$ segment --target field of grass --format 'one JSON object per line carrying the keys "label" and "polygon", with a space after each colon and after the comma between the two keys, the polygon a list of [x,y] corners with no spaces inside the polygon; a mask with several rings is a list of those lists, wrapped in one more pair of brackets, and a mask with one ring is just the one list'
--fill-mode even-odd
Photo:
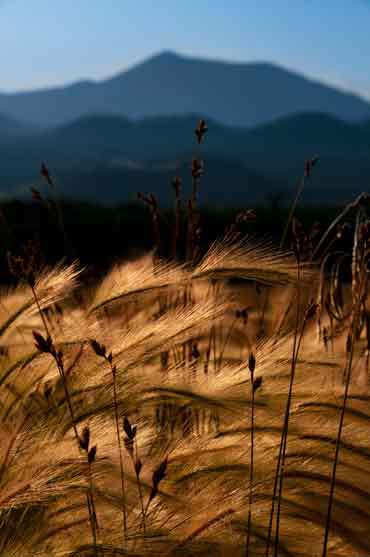
{"label": "field of grass", "polygon": [[[156,198],[140,196],[151,212],[154,248],[145,255],[115,263],[102,279],[85,282],[85,271],[78,261],[44,266],[37,243],[31,242],[8,253],[9,270],[17,285],[3,288],[0,297],[0,556],[204,556],[357,556],[370,554],[370,428],[368,377],[370,334],[368,291],[369,228],[366,195],[345,208],[324,232],[313,226],[306,231],[292,213],[278,243],[241,235],[238,226],[255,218],[251,211],[239,213],[221,239],[201,250],[197,203],[201,172],[192,161],[192,196],[187,205],[184,226],[179,184],[174,183],[176,201],[171,231],[164,236]],[[312,170],[310,165],[306,170],[301,189]]]}

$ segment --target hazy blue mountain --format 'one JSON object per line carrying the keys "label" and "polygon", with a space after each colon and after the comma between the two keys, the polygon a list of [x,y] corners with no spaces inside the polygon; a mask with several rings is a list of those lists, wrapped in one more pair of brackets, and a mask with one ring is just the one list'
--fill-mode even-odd
{"label": "hazy blue mountain", "polygon": [[[59,196],[70,199],[98,202],[104,204],[122,203],[135,200],[139,191],[146,193],[155,193],[162,207],[174,204],[172,181],[175,175],[179,175],[183,181],[183,193],[184,205],[191,194],[191,179],[188,162],[177,161],[159,168],[111,165],[101,162],[94,165],[60,169],[53,173],[57,191]],[[202,178],[199,189],[199,201],[201,205],[224,206],[237,206],[264,201],[272,186],[271,181],[250,170],[240,162],[213,157],[208,157],[206,171]],[[6,197],[21,199],[31,199],[30,187],[36,187],[47,198],[50,194],[47,185],[38,178],[36,171],[33,177],[28,175],[8,181],[2,193]]]}
{"label": "hazy blue mountain", "polygon": [[199,118],[197,115],[170,117],[147,118],[142,120],[132,121],[120,116],[106,115],[94,115],[80,118],[62,126],[36,133],[30,138],[3,146],[3,159],[0,164],[3,171],[15,167],[22,173],[38,165],[41,160],[46,160],[52,166],[60,168],[78,166],[102,162],[120,166],[144,163],[161,164],[162,158],[166,161],[184,157],[190,158],[197,153],[212,153],[223,157],[231,155],[233,159],[238,158],[231,147],[241,145],[239,138],[243,136],[244,130],[227,128],[209,120],[208,124],[212,131],[204,145],[196,148],[194,130]]}
{"label": "hazy blue mountain", "polygon": [[309,146],[316,145],[319,150],[322,147],[338,148],[347,150],[352,148],[357,150],[359,146],[369,142],[370,134],[370,127],[367,122],[362,122],[358,124],[349,123],[334,117],[328,114],[316,112],[312,113],[300,113],[281,118],[258,127],[250,131],[248,135],[253,142],[266,141],[280,145],[281,143],[288,144],[298,144],[303,148]]}
{"label": "hazy blue mountain", "polygon": [[10,140],[15,139],[22,137],[27,137],[31,135],[36,132],[37,128],[33,126],[24,124],[17,120],[13,118],[0,114],[0,143],[7,142]]}
{"label": "hazy blue mountain", "polygon": [[[171,117],[149,117],[134,121],[120,116],[100,114],[82,117],[62,126],[38,132],[15,143],[11,142],[3,146],[2,169],[15,166],[21,171],[37,166],[40,160],[47,160],[50,165],[61,168],[102,162],[120,166],[141,164],[159,166],[161,162],[210,155],[240,161],[258,169],[264,168],[273,174],[277,168],[284,170],[297,161],[302,165],[304,160],[317,154],[321,157],[370,157],[370,123],[351,124],[322,113],[301,113],[276,120],[268,124],[249,129],[225,126],[211,120],[207,120],[209,131],[203,144],[198,146],[195,140],[194,129],[200,116],[195,114]],[[270,162],[276,162],[275,166],[270,168]]]}
{"label": "hazy blue mountain", "polygon": [[[167,206],[174,203],[174,193],[171,183],[175,174],[180,176],[183,181],[182,191],[184,200],[188,199],[191,194],[191,179],[187,162],[179,162],[171,167],[164,167],[156,169],[146,168],[132,168],[106,165],[102,164],[85,170],[62,171],[60,177],[60,183],[63,188],[63,194],[73,198],[98,201],[102,203],[117,203],[137,199],[137,192],[155,193],[162,206]],[[207,170],[200,183],[199,192],[199,202],[204,205],[210,204],[214,206],[248,204],[252,202],[263,201],[266,194],[270,189],[271,183],[263,177],[251,171],[243,163],[213,157],[209,157],[207,161]]]}
{"label": "hazy blue mountain", "polygon": [[139,190],[161,192],[164,199],[171,199],[170,181],[174,175],[181,172],[185,183],[190,181],[190,162],[193,157],[204,158],[206,167],[201,199],[205,202],[239,204],[269,196],[283,195],[289,196],[302,174],[305,159],[318,155],[321,159],[304,194],[307,201],[333,201],[350,198],[356,193],[369,189],[370,163],[370,121],[352,124],[322,113],[299,113],[250,129],[226,126],[211,120],[207,121],[209,128],[204,144],[197,146],[194,131],[199,115],[194,114],[174,117],[149,117],[135,121],[120,116],[101,114],[82,117],[62,126],[33,133],[32,137],[20,137],[3,143],[0,170],[2,190],[36,183],[41,162],[45,161],[58,180],[63,193],[73,196],[109,202],[127,199]]}
{"label": "hazy blue mountain", "polygon": [[370,127],[363,123],[357,124],[349,123],[326,114],[320,113],[302,113],[283,118],[245,132],[244,152],[246,160],[254,167],[260,169],[265,167],[265,173],[271,176],[292,175],[292,169],[296,174],[302,166],[305,159],[318,155],[322,162],[326,160],[336,160],[336,165],[339,172],[351,161],[355,161],[363,158],[370,163]]}
{"label": "hazy blue mountain", "polygon": [[250,127],[298,112],[324,112],[348,121],[357,121],[370,117],[370,103],[353,94],[346,93],[270,63],[228,63],[180,56],[171,52],[163,52],[103,82],[83,81],[63,87],[11,94],[0,94],[0,112],[25,122],[43,126],[56,126],[90,113],[115,113],[131,118],[179,114],[198,113],[228,125]]}

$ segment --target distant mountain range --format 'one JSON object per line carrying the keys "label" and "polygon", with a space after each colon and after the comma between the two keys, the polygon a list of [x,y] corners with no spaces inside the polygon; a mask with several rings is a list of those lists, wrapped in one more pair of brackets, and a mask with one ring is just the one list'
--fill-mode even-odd
{"label": "distant mountain range", "polygon": [[298,112],[323,112],[348,121],[357,121],[370,117],[370,104],[356,95],[343,92],[273,64],[265,63],[228,63],[180,56],[172,52],[162,52],[148,59],[132,68],[104,81],[82,81],[63,87],[11,94],[0,94],[0,113],[26,123],[43,127],[60,125],[87,114],[111,113],[132,118],[198,113],[227,125],[246,127],[256,126]]}
{"label": "distant mountain range", "polygon": [[59,127],[43,130],[22,129],[22,133],[10,132],[10,119],[6,120],[5,134],[0,124],[1,165],[0,172],[2,190],[10,194],[28,192],[29,185],[37,183],[40,161],[46,161],[59,183],[60,192],[71,197],[97,200],[108,203],[132,199],[138,190],[152,191],[158,194],[164,203],[169,203],[172,196],[170,181],[178,173],[186,183],[190,183],[190,162],[193,157],[204,158],[206,165],[199,199],[203,202],[238,204],[261,201],[267,198],[290,197],[302,173],[305,159],[318,155],[320,162],[304,195],[304,200],[317,202],[349,199],[361,191],[369,189],[370,173],[370,120],[359,123],[348,123],[323,113],[302,113],[279,119],[270,123],[250,129],[222,125],[212,120],[207,121],[209,128],[203,145],[196,145],[194,129],[201,115],[146,118],[135,121],[112,115],[85,116]]}
{"label": "distant mountain range", "polygon": [[[347,94],[271,64],[235,64],[194,59],[164,52],[110,79],[100,82],[82,82],[61,88],[8,95],[0,94],[0,192],[6,195],[29,195],[29,186],[36,184],[41,161],[45,161],[57,179],[60,193],[71,197],[97,200],[108,203],[129,200],[139,190],[156,192],[166,205],[173,199],[170,183],[175,174],[181,175],[185,184],[190,182],[190,162],[193,157],[205,158],[206,166],[201,188],[201,201],[237,205],[262,201],[266,199],[289,198],[301,175],[305,159],[317,155],[321,158],[302,200],[309,202],[341,202],[370,187],[370,104],[358,96]],[[206,118],[209,129],[204,144],[197,146],[193,130],[200,118]]]}
{"label": "distant mountain range", "polygon": [[23,137],[29,137],[35,133],[39,129],[35,126],[25,124],[11,117],[5,116],[0,114],[0,144],[8,141],[12,139],[17,139]]}

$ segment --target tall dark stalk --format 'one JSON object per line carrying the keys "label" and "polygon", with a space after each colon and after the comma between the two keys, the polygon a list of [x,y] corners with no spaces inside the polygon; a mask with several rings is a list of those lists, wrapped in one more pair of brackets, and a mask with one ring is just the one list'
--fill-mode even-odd
{"label": "tall dark stalk", "polygon": [[[273,523],[275,508],[275,503],[279,477],[281,470],[281,463],[284,441],[284,434],[288,404],[288,399],[287,403],[282,432],[279,448],[279,453],[275,473],[272,499],[266,545],[265,557],[269,557],[269,553],[271,541]],[[292,365],[289,389],[290,392],[293,383],[292,378],[292,372],[294,373],[294,362],[296,350],[299,324],[300,302],[300,289],[298,283],[297,298],[297,303],[296,318],[292,356]],[[297,271],[299,279],[299,263],[298,265]],[[288,398],[289,400],[289,393]]]}
{"label": "tall dark stalk", "polygon": [[91,514],[91,526],[93,538],[94,548],[95,557],[99,556],[98,555],[97,541],[98,525],[95,503],[93,494],[94,492],[92,470],[92,463],[94,462],[96,454],[96,445],[89,450],[87,447],[88,472],[89,486],[89,501],[88,499],[89,510]]}
{"label": "tall dark stalk", "polygon": [[354,353],[354,349],[359,322],[361,305],[363,300],[363,294],[366,283],[366,271],[364,268],[364,258],[363,256],[361,265],[362,269],[361,280],[360,282],[358,296],[354,310],[351,330],[349,334],[349,342],[350,348],[346,368],[346,380],[343,401],[340,416],[336,441],[335,452],[332,471],[326,519],[323,544],[322,557],[326,557],[331,523],[332,510],[333,506],[336,481],[337,468],[339,460],[339,456],[344,420],[348,398],[349,389],[351,380],[351,376]]}
{"label": "tall dark stalk", "polygon": [[313,158],[305,161],[304,173],[302,177],[299,185],[297,189],[296,194],[291,207],[285,227],[282,236],[280,243],[280,248],[283,248],[284,246],[289,229],[291,223],[299,200],[306,184],[311,175],[312,169],[318,161],[318,156]]}
{"label": "tall dark stalk", "polygon": [[140,480],[140,474],[142,467],[142,463],[138,455],[137,442],[136,436],[137,432],[137,426],[132,426],[127,416],[124,416],[123,427],[126,434],[124,441],[125,447],[132,461],[135,472],[139,496],[141,507],[142,519],[142,523],[144,534],[146,530],[145,513],[142,490]]}
{"label": "tall dark stalk", "polygon": [[317,305],[313,303],[310,304],[305,313],[300,330],[299,331],[300,308],[300,263],[298,259],[297,266],[297,303],[296,320],[294,336],[289,387],[283,425],[275,474],[271,509],[268,530],[265,556],[268,557],[270,548],[271,541],[273,520],[274,516],[276,495],[278,490],[278,506],[276,526],[274,555],[277,555],[279,540],[280,516],[285,460],[291,405],[296,367],[301,343],[303,338],[305,327],[308,321],[316,311]]}
{"label": "tall dark stalk", "polygon": [[117,391],[116,368],[110,360],[110,365],[112,374],[113,384],[114,411],[115,413],[116,435],[119,455],[120,465],[121,488],[122,498],[122,514],[123,524],[124,542],[127,538],[127,521],[126,502],[125,481],[123,459],[123,453],[121,443],[121,439],[119,427],[119,417],[118,412]]}
{"label": "tall dark stalk", "polygon": [[281,464],[279,478],[278,506],[277,511],[276,527],[275,540],[274,557],[277,557],[279,544],[280,520],[281,506],[283,487],[287,443],[289,428],[289,422],[295,375],[300,348],[306,325],[309,319],[316,313],[317,305],[312,302],[305,312],[302,325],[299,334],[295,352],[293,352],[293,356],[289,390],[281,442],[282,443],[281,456]]}
{"label": "tall dark stalk", "polygon": [[39,314],[42,321],[46,336],[49,341],[50,347],[50,353],[54,359],[57,368],[60,376],[62,380],[63,387],[65,395],[71,418],[73,430],[76,439],[79,443],[79,436],[77,431],[76,422],[70,395],[65,374],[63,362],[60,351],[58,354],[56,351],[54,343],[51,336],[50,331],[40,305],[37,293],[34,284],[30,282],[30,287],[36,304],[38,309]]}
{"label": "tall dark stalk", "polygon": [[[35,286],[35,282],[30,276],[28,282],[31,289],[46,335],[46,340],[39,333],[33,332],[34,337],[36,342],[36,346],[40,352],[49,353],[53,358],[61,378],[66,399],[70,414],[73,429],[76,441],[79,448],[83,448],[80,437],[78,434],[74,412],[65,374],[63,355],[61,351],[57,351],[44,315],[42,311],[41,307]],[[86,496],[94,547],[94,551],[96,556],[98,555],[97,544],[97,535],[98,523],[93,494],[90,454],[88,452],[89,470],[88,476],[89,484],[89,492]],[[95,450],[93,461],[95,459],[96,447]],[[88,447],[84,450],[88,451]]]}
{"label": "tall dark stalk", "polygon": [[[56,212],[57,221],[57,225],[63,237],[64,250],[66,254],[71,251],[71,247],[69,244],[64,221],[63,216],[63,212],[57,195],[56,194],[56,188],[55,183],[49,172],[49,171],[45,163],[42,163],[40,171],[41,174],[45,179],[52,193],[53,197],[53,202]],[[42,199],[38,191],[33,189],[30,190],[38,194],[37,198]],[[47,200],[47,204],[50,210],[50,204]],[[72,253],[69,254],[72,255]]]}
{"label": "tall dark stalk", "polygon": [[113,356],[112,351],[107,355],[106,347],[95,340],[90,340],[90,346],[97,356],[105,360],[109,365],[112,375],[113,397],[115,420],[117,443],[119,455],[120,467],[121,488],[122,500],[122,521],[123,527],[124,545],[127,538],[127,519],[126,504],[125,481],[124,470],[123,455],[119,423],[118,401],[117,394],[117,370],[116,365],[113,364]]}
{"label": "tall dark stalk", "polygon": [[253,499],[254,468],[254,411],[255,389],[255,385],[254,374],[256,361],[253,353],[251,353],[249,357],[248,366],[250,371],[251,379],[250,383],[251,387],[251,408],[250,449],[250,464],[249,487],[248,515],[247,526],[246,554],[246,557],[249,557],[250,540],[251,528],[251,522]]}
{"label": "tall dark stalk", "polygon": [[143,524],[143,529],[144,533],[146,532],[145,513],[144,506],[144,502],[141,483],[140,480],[140,474],[142,466],[142,463],[139,457],[138,452],[137,442],[137,438],[135,437],[134,443],[135,455],[134,465],[137,484],[139,497],[141,508]]}
{"label": "tall dark stalk", "polygon": [[291,223],[295,212],[296,207],[298,203],[300,197],[304,189],[306,181],[304,176],[303,176],[299,185],[297,189],[296,194],[291,207],[290,210],[286,224],[284,228],[280,243],[280,248],[283,248],[284,246],[289,229]]}

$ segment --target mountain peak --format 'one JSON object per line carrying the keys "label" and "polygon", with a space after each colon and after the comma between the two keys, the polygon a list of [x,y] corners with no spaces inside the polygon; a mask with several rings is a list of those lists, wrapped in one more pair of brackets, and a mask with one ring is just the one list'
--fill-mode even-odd
{"label": "mountain peak", "polygon": [[151,64],[156,63],[171,63],[179,61],[185,58],[179,54],[175,52],[170,50],[164,49],[143,60],[139,65],[134,67],[134,69],[139,66]]}
{"label": "mountain peak", "polygon": [[158,53],[153,56],[160,59],[178,59],[182,57],[177,53],[171,50],[164,49],[164,50],[159,51]]}
{"label": "mountain peak", "polygon": [[0,112],[22,121],[43,126],[59,125],[88,113],[116,113],[135,119],[146,117],[197,113],[226,125],[245,127],[253,127],[297,112],[323,112],[346,121],[354,122],[370,118],[370,103],[358,96],[344,92],[271,63],[263,62],[253,63],[227,62],[183,55],[165,48],[129,69],[102,81],[91,83],[85,81],[62,88],[30,92],[20,95],[0,95]]}

